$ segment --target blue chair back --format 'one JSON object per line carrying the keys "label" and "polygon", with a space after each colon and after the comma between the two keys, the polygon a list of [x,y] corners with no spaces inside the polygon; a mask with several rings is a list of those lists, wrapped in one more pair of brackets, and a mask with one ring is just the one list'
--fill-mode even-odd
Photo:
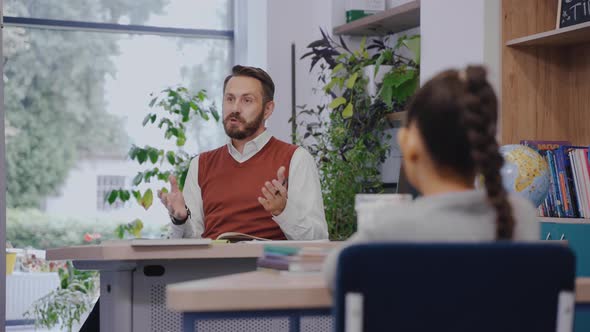
{"label": "blue chair back", "polygon": [[[408,244],[378,243],[353,245],[344,249],[339,256],[334,297],[334,312],[336,331],[345,331],[345,300],[348,294],[361,294],[362,312],[362,332],[391,331],[513,332],[533,331],[538,332],[555,332],[559,298],[561,293],[573,292],[575,281],[575,261],[573,253],[565,246],[553,244],[531,244],[504,242],[480,244]],[[569,308],[573,310],[571,301]]]}

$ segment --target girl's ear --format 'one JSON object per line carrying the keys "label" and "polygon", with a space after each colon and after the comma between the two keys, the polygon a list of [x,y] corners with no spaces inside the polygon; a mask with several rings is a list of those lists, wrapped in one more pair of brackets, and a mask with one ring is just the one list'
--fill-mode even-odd
{"label": "girl's ear", "polygon": [[407,144],[407,140],[408,130],[406,127],[403,127],[399,129],[397,133],[397,140],[401,150],[403,156],[405,154],[404,149],[405,151],[405,145]]}
{"label": "girl's ear", "polygon": [[398,140],[402,154],[405,160],[412,163],[417,161],[420,157],[422,150],[421,141],[417,127],[412,125],[413,126],[401,128],[398,132]]}

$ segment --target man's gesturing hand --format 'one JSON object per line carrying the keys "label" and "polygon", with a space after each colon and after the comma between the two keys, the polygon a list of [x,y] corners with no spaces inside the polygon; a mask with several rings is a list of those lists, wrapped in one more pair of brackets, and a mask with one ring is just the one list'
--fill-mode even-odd
{"label": "man's gesturing hand", "polygon": [[178,186],[177,181],[173,175],[169,176],[170,188],[170,192],[167,193],[160,190],[158,192],[158,196],[164,206],[168,209],[169,213],[172,217],[177,220],[186,220],[188,216],[187,213],[185,202],[183,195]]}
{"label": "man's gesturing hand", "polygon": [[274,216],[280,215],[286,207],[287,199],[287,187],[286,189],[287,181],[285,175],[285,167],[281,166],[277,172],[277,179],[265,183],[261,190],[264,197],[258,197],[258,201],[262,204],[266,211],[270,212]]}

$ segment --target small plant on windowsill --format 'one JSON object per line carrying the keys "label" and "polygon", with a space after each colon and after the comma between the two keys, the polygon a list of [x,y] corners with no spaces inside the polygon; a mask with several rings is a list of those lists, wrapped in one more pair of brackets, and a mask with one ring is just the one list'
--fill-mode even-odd
{"label": "small plant on windowsill", "polygon": [[[138,187],[143,183],[149,183],[153,180],[167,182],[170,175],[176,176],[180,189],[183,189],[192,156],[183,149],[186,142],[186,129],[188,124],[196,119],[207,121],[212,120],[217,122],[221,119],[214,103],[209,101],[205,89],[194,93],[183,87],[165,89],[151,100],[149,104],[153,111],[147,114],[143,121],[143,126],[154,125],[163,130],[164,140],[175,140],[176,150],[167,150],[151,146],[140,147],[133,145],[130,149],[128,154],[130,158],[140,164],[150,164],[154,167],[146,169],[135,176],[132,182],[133,190],[119,189],[110,191],[105,198],[109,204],[113,204],[118,200],[125,202],[133,197],[137,203],[147,210],[151,207],[154,197],[153,189],[147,189],[142,192]],[[117,237],[124,238],[126,233],[134,237],[140,237],[143,224],[139,218],[128,223],[119,225],[115,231]],[[167,188],[161,187],[162,192],[167,192]]]}
{"label": "small plant on windowsill", "polygon": [[83,315],[90,309],[92,304],[98,296],[99,283],[98,272],[94,271],[83,271],[75,269],[71,262],[67,262],[65,266],[59,268],[58,272],[60,280],[60,287],[39,299],[34,302],[31,309],[25,313],[25,317],[34,319],[36,328],[43,327],[50,329],[58,325],[61,329],[69,332],[73,330],[74,324],[79,323]]}

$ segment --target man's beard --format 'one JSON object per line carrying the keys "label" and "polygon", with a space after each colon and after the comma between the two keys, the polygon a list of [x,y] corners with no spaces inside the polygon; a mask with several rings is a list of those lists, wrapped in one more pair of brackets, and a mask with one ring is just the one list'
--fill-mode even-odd
{"label": "man's beard", "polygon": [[[242,140],[247,138],[253,135],[261,126],[264,120],[264,112],[265,111],[261,110],[258,116],[251,122],[247,122],[241,117],[240,113],[236,112],[231,113],[224,118],[223,122],[225,131],[228,136],[233,139]],[[228,121],[232,119],[235,119],[244,125],[244,127],[242,130],[238,127],[230,127]]]}

